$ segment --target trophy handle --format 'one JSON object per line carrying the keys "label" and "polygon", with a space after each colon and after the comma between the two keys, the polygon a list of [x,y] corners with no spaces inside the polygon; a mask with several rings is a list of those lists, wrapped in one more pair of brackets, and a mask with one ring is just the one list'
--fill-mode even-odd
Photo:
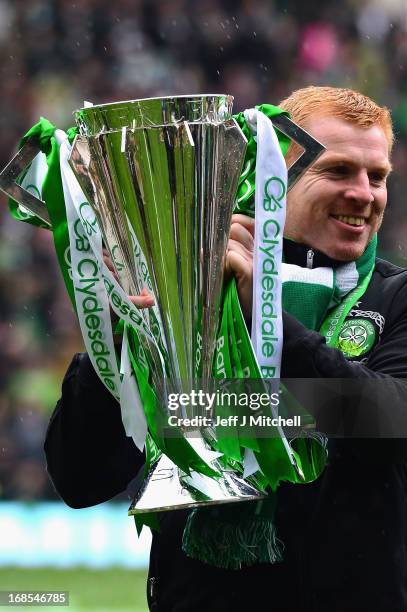
{"label": "trophy handle", "polygon": [[292,164],[288,170],[288,177],[287,190],[290,190],[314,161],[325,151],[325,147],[297,124],[295,123],[285,115],[279,115],[272,118],[273,125],[279,130],[302,147],[304,151],[296,161]]}
{"label": "trophy handle", "polygon": [[51,223],[45,202],[35,196],[19,185],[16,181],[21,174],[40,152],[39,142],[37,137],[30,137],[23,146],[0,173],[0,189],[8,196],[16,201],[34,215],[41,219],[51,230]]}

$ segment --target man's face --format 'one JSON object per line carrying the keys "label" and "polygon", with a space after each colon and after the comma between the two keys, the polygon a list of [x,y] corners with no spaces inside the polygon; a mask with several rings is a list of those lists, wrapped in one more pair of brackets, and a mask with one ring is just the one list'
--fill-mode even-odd
{"label": "man's face", "polygon": [[284,233],[287,237],[316,249],[337,260],[350,261],[359,257],[381,225],[387,199],[386,179],[391,168],[388,155],[388,142],[382,129],[377,125],[366,129],[340,119],[324,116],[308,121],[305,129],[326,147],[325,151],[288,194],[286,223]]}

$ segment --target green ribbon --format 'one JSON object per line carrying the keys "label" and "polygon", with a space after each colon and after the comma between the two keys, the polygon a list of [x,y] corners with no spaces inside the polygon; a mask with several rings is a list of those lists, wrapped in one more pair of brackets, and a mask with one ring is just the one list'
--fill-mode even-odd
{"label": "green ribbon", "polygon": [[[59,145],[55,137],[56,127],[46,119],[41,117],[39,122],[32,127],[24,136],[20,143],[20,149],[28,139],[34,137],[38,142],[40,151],[45,154],[48,167],[48,171],[42,186],[42,198],[46,204],[51,223],[54,242],[59,264],[68,293],[74,308],[76,309],[72,282],[65,259],[65,255],[69,248],[69,238],[59,162]],[[48,227],[36,215],[21,220],[18,203],[11,199],[9,199],[9,208],[13,217],[39,227]],[[68,129],[68,138],[71,143],[77,132],[77,127]],[[20,182],[24,178],[25,172],[20,178]]]}
{"label": "green ribbon", "polygon": [[[254,208],[255,179],[257,143],[246,121],[243,113],[239,113],[233,117],[236,120],[248,141],[242,173],[240,177],[237,191],[234,212],[244,214],[253,217],[255,213]],[[289,116],[289,113],[275,106],[268,104],[263,104],[255,107],[271,119],[276,116],[283,115]],[[287,152],[290,143],[290,139],[276,128],[280,146],[284,156]]]}

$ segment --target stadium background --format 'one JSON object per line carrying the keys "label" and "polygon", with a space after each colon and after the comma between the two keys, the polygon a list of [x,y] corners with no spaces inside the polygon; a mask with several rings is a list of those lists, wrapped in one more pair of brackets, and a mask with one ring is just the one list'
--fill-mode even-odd
{"label": "stadium background", "polygon": [[[10,159],[21,136],[43,115],[63,129],[72,125],[72,111],[88,100],[94,103],[172,94],[227,93],[235,95],[235,112],[263,102],[276,103],[292,90],[311,83],[354,87],[392,109],[397,138],[393,159],[394,171],[389,182],[389,205],[380,239],[380,254],[403,266],[407,264],[407,220],[405,198],[407,191],[407,10],[406,0],[348,0],[341,2],[325,0],[301,3],[296,0],[168,0],[0,0],[0,168]],[[132,569],[146,563],[146,549],[135,545],[112,552],[111,536],[118,521],[130,539],[136,537],[126,515],[126,496],[93,510],[88,520],[89,529],[103,514],[103,530],[96,531],[86,551],[70,550],[59,565],[74,566],[71,570],[27,569],[31,566],[55,564],[63,550],[42,540],[27,542],[28,533],[39,533],[40,520],[49,524],[57,515],[60,521],[47,539],[76,531],[86,512],[62,509],[46,476],[42,445],[49,416],[59,395],[61,380],[72,355],[82,347],[77,325],[57,268],[51,235],[9,218],[5,198],[1,195],[0,220],[0,589],[71,589],[72,609],[121,609],[144,610],[144,570]],[[10,525],[20,529],[14,538]]]}

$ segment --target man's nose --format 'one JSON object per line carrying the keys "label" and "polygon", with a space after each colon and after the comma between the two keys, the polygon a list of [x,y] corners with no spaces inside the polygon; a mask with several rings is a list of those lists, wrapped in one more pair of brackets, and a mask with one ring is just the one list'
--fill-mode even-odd
{"label": "man's nose", "polygon": [[356,203],[363,205],[371,204],[374,200],[370,183],[368,175],[366,172],[361,172],[353,177],[345,191],[344,195],[346,199],[352,200]]}
{"label": "man's nose", "polygon": [[344,194],[346,199],[352,200],[356,203],[364,206],[373,202],[374,197],[367,172],[359,172],[357,175],[353,176]]}

